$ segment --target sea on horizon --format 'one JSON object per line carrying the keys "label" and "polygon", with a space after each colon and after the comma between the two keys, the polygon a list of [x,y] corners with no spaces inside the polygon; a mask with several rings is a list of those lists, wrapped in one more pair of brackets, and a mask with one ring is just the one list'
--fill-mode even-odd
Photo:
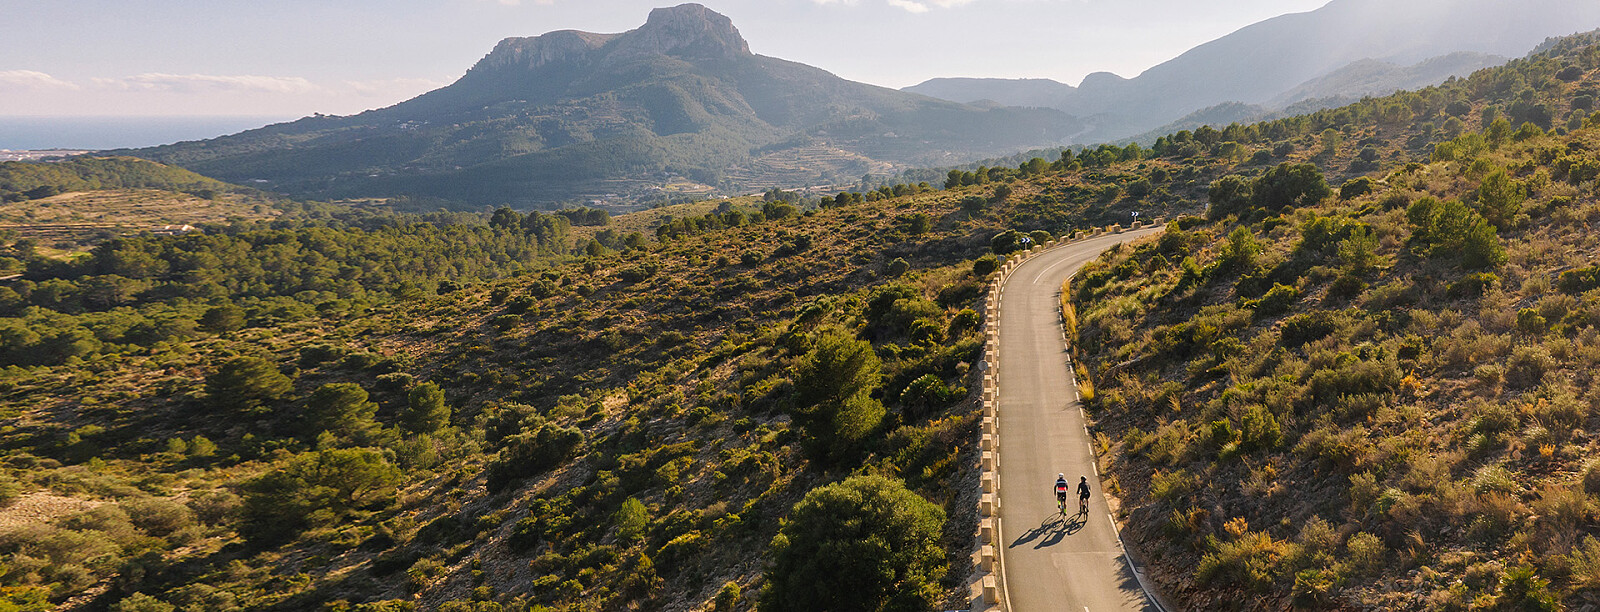
{"label": "sea on horizon", "polygon": [[147,147],[184,141],[212,138],[294,119],[280,116],[78,116],[51,117],[44,116],[0,116],[0,149],[19,150],[59,149],[94,150]]}

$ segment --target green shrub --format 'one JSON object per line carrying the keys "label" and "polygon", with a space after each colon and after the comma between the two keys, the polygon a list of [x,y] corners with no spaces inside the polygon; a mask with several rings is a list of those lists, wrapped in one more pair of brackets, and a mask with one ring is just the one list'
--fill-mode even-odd
{"label": "green shrub", "polygon": [[171,612],[176,609],[173,605],[142,593],[136,593],[120,600],[110,607],[111,612]]}
{"label": "green shrub", "polygon": [[795,506],[771,545],[772,563],[766,573],[767,586],[760,597],[759,609],[768,612],[830,610],[925,610],[937,603],[942,589],[940,582],[947,570],[942,538],[945,520],[944,510],[906,489],[901,482],[878,476],[859,476],[812,490]]}
{"label": "green shrub", "polygon": [[1579,294],[1593,289],[1600,288],[1600,265],[1564,271],[1558,276],[1557,287],[1562,291],[1569,294]]}
{"label": "green shrub", "polygon": [[1241,225],[1230,232],[1218,258],[1218,264],[1222,269],[1240,272],[1253,269],[1262,247],[1252,231],[1247,227]]}
{"label": "green shrub", "polygon": [[450,424],[451,410],[445,403],[443,391],[435,384],[430,382],[417,385],[408,392],[407,405],[400,416],[401,423],[409,432],[426,434],[435,432]]}
{"label": "green shrub", "polygon": [[1481,215],[1457,200],[1440,201],[1430,197],[1425,197],[1410,205],[1407,210],[1407,217],[1412,229],[1412,242],[1419,250],[1432,257],[1453,257],[1464,267],[1471,269],[1497,267],[1505,263],[1507,256],[1494,227]]}
{"label": "green shrub", "polygon": [[981,277],[985,277],[997,270],[999,266],[999,259],[993,254],[987,254],[973,262],[972,267],[972,271],[975,276]]}
{"label": "green shrub", "polygon": [[927,374],[912,381],[900,395],[900,400],[912,414],[919,415],[923,414],[930,408],[942,405],[951,400],[951,391],[944,381],[934,374]]}
{"label": "green shrub", "polygon": [[1279,422],[1269,409],[1261,405],[1255,405],[1246,410],[1241,420],[1241,445],[1246,450],[1270,450],[1276,447],[1282,440],[1282,434]]}
{"label": "green shrub", "polygon": [[544,472],[559,465],[576,454],[586,440],[584,434],[576,428],[541,424],[536,429],[505,438],[504,446],[495,460],[490,463],[486,472],[487,486],[491,492],[498,492],[516,480]]}
{"label": "green shrub", "polygon": [[225,304],[207,310],[199,320],[200,328],[209,332],[221,334],[239,330],[245,326],[245,311],[234,304]]}
{"label": "green shrub", "polygon": [[796,393],[796,420],[804,427],[816,450],[830,456],[843,453],[877,427],[884,413],[883,405],[870,395],[881,383],[881,362],[869,343],[855,339],[840,330],[826,330],[817,336],[814,347],[797,363],[793,376]]}
{"label": "green shrub", "polygon": [[348,351],[344,349],[325,344],[318,344],[300,348],[298,355],[298,363],[301,368],[312,368],[328,362],[338,361],[344,357]]}
{"label": "green shrub", "polygon": [[955,314],[951,319],[948,330],[948,335],[953,339],[958,338],[967,332],[977,329],[980,322],[979,313],[969,308],[965,308]]}
{"label": "green shrub", "polygon": [[628,497],[613,517],[613,522],[617,528],[618,538],[626,543],[636,541],[643,537],[649,525],[649,514],[643,503],[632,497]]}
{"label": "green shrub", "polygon": [[1449,285],[1447,289],[1447,295],[1452,298],[1478,298],[1501,281],[1499,276],[1489,272],[1480,272],[1466,275]]}
{"label": "green shrub", "polygon": [[1370,533],[1360,532],[1350,537],[1346,544],[1347,555],[1339,564],[1339,573],[1351,579],[1357,579],[1369,576],[1381,570],[1386,564],[1387,549],[1380,538]]}
{"label": "green shrub", "polygon": [[1022,239],[1023,235],[1015,230],[1006,230],[997,234],[991,239],[990,244],[993,254],[1004,255],[1023,249]]}
{"label": "green shrub", "polygon": [[1309,313],[1302,313],[1290,316],[1284,320],[1281,330],[1283,344],[1290,347],[1300,346],[1325,337],[1338,330],[1340,326],[1338,318],[1335,314],[1327,311],[1317,311]]}
{"label": "green shrub", "polygon": [[737,582],[729,581],[722,586],[713,602],[712,612],[733,612],[742,595],[742,592]]}
{"label": "green shrub", "polygon": [[1275,566],[1284,554],[1284,545],[1272,539],[1268,534],[1257,532],[1246,532],[1227,542],[1216,543],[1213,550],[1202,557],[1195,571],[1196,582],[1203,585],[1233,585],[1258,593],[1265,593],[1273,584],[1272,576]]}
{"label": "green shrub", "polygon": [[897,258],[885,265],[884,275],[890,278],[897,278],[903,275],[910,270],[910,264],[903,258]]}
{"label": "green shrub", "polygon": [[1168,504],[1175,505],[1191,493],[1196,483],[1193,475],[1182,469],[1167,471],[1157,471],[1151,476],[1150,493],[1152,498]]}
{"label": "green shrub", "polygon": [[1397,365],[1389,361],[1368,361],[1358,360],[1345,363],[1329,369],[1321,369],[1312,374],[1310,381],[1310,389],[1313,397],[1324,402],[1349,397],[1372,396],[1392,391],[1399,386],[1402,374]]}
{"label": "green shrub", "polygon": [[1500,227],[1507,227],[1521,211],[1522,204],[1527,198],[1526,189],[1521,183],[1513,179],[1503,170],[1498,170],[1484,178],[1477,193],[1478,199],[1478,209],[1491,224]]}
{"label": "green shrub", "polygon": [[218,490],[204,491],[192,494],[187,504],[200,521],[209,525],[223,525],[231,523],[238,515],[242,506],[241,497],[227,490],[219,489]]}
{"label": "green shrub", "polygon": [[243,412],[251,412],[267,408],[271,404],[281,399],[293,390],[293,381],[279,371],[275,365],[263,359],[248,357],[240,357],[225,361],[218,370],[206,378],[206,388],[214,404]]}
{"label": "green shrub", "polygon": [[1546,373],[1555,367],[1555,362],[1547,350],[1539,346],[1518,346],[1512,350],[1511,356],[1507,359],[1505,377],[1507,384],[1520,388],[1526,388],[1536,386],[1542,382]]}
{"label": "green shrub", "polygon": [[1358,177],[1347,181],[1341,186],[1338,197],[1342,200],[1349,200],[1364,196],[1373,193],[1376,183],[1371,177]]}
{"label": "green shrub", "polygon": [[1206,215],[1213,220],[1220,220],[1232,215],[1241,215],[1247,211],[1252,201],[1253,185],[1248,179],[1237,175],[1227,175],[1212,183],[1208,190],[1209,204]]}
{"label": "green shrub", "polygon": [[1359,277],[1351,274],[1341,274],[1328,286],[1328,296],[1346,299],[1356,298],[1368,288],[1368,283]]}
{"label": "green shrub", "polygon": [[1251,190],[1250,200],[1252,205],[1270,210],[1280,210],[1287,207],[1298,207],[1314,205],[1330,196],[1332,192],[1320,170],[1312,163],[1284,163],[1268,171],[1255,181]]}
{"label": "green shrub", "polygon": [[124,501],[120,504],[127,513],[133,525],[154,536],[164,537],[194,524],[194,513],[187,506],[167,499],[157,498],[135,498]]}
{"label": "green shrub", "polygon": [[1300,292],[1296,287],[1280,284],[1276,284],[1256,303],[1256,312],[1258,317],[1263,318],[1274,316],[1287,312],[1300,297]]}
{"label": "green shrub", "polygon": [[1541,334],[1548,330],[1548,323],[1544,316],[1542,316],[1538,310],[1533,308],[1524,308],[1517,311],[1516,326],[1519,331],[1529,334]]}
{"label": "green shrub", "polygon": [[1556,594],[1550,591],[1548,580],[1540,577],[1532,565],[1520,565],[1507,570],[1499,582],[1498,593],[1495,598],[1498,609],[1526,611],[1556,611],[1564,609]]}
{"label": "green shrub", "polygon": [[963,198],[959,203],[961,209],[971,215],[976,215],[984,211],[990,203],[989,199],[982,196],[971,195]]}
{"label": "green shrub", "polygon": [[369,400],[368,392],[355,383],[330,383],[323,385],[313,392],[307,403],[309,419],[307,433],[326,431],[345,436],[363,435],[372,430],[377,424],[372,420],[379,406]]}
{"label": "green shrub", "polygon": [[392,501],[401,475],[378,451],[362,448],[328,449],[296,456],[278,468],[246,483],[243,507],[244,521],[240,532],[252,541],[277,541],[293,536],[305,527],[336,524],[354,510],[385,505]]}

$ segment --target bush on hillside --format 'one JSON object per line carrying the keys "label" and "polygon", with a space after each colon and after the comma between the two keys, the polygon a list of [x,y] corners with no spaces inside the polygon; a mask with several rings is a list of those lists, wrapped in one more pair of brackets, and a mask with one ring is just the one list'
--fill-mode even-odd
{"label": "bush on hillside", "polygon": [[938,600],[947,566],[941,541],[945,520],[944,510],[906,489],[901,482],[878,476],[859,476],[812,490],[793,509],[771,546],[772,561],[758,608],[764,612],[838,610],[919,611],[931,608]]}

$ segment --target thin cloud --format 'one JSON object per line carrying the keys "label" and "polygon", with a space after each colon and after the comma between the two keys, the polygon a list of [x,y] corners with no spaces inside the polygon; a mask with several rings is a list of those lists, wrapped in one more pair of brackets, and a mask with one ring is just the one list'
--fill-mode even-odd
{"label": "thin cloud", "polygon": [[74,83],[59,79],[46,73],[29,70],[10,70],[8,71],[0,71],[0,88],[7,89],[46,90],[56,89],[61,90],[77,90],[81,87]]}
{"label": "thin cloud", "polygon": [[147,73],[114,79],[96,78],[95,84],[105,87],[139,91],[179,93],[210,93],[233,92],[283,94],[302,94],[315,92],[322,89],[303,77],[280,77],[249,75],[223,75]]}
{"label": "thin cloud", "polygon": [[900,8],[912,13],[925,13],[929,10],[928,6],[919,2],[911,0],[886,0],[889,5]]}

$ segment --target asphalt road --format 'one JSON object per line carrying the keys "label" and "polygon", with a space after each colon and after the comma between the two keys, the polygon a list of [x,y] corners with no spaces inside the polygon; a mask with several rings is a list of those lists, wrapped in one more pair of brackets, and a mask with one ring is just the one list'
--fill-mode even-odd
{"label": "asphalt road", "polygon": [[[1100,483],[1064,342],[1059,316],[1059,292],[1065,279],[1110,246],[1161,231],[1153,228],[1089,239],[1033,257],[1014,270],[1006,284],[1000,306],[999,427],[1000,543],[1006,596],[1012,612],[1067,611],[1154,610],[1125,558]],[[1065,517],[1059,512],[1051,489],[1058,473],[1065,473],[1072,488]],[[1087,513],[1078,513],[1076,487],[1080,476],[1088,476],[1092,494]]]}

